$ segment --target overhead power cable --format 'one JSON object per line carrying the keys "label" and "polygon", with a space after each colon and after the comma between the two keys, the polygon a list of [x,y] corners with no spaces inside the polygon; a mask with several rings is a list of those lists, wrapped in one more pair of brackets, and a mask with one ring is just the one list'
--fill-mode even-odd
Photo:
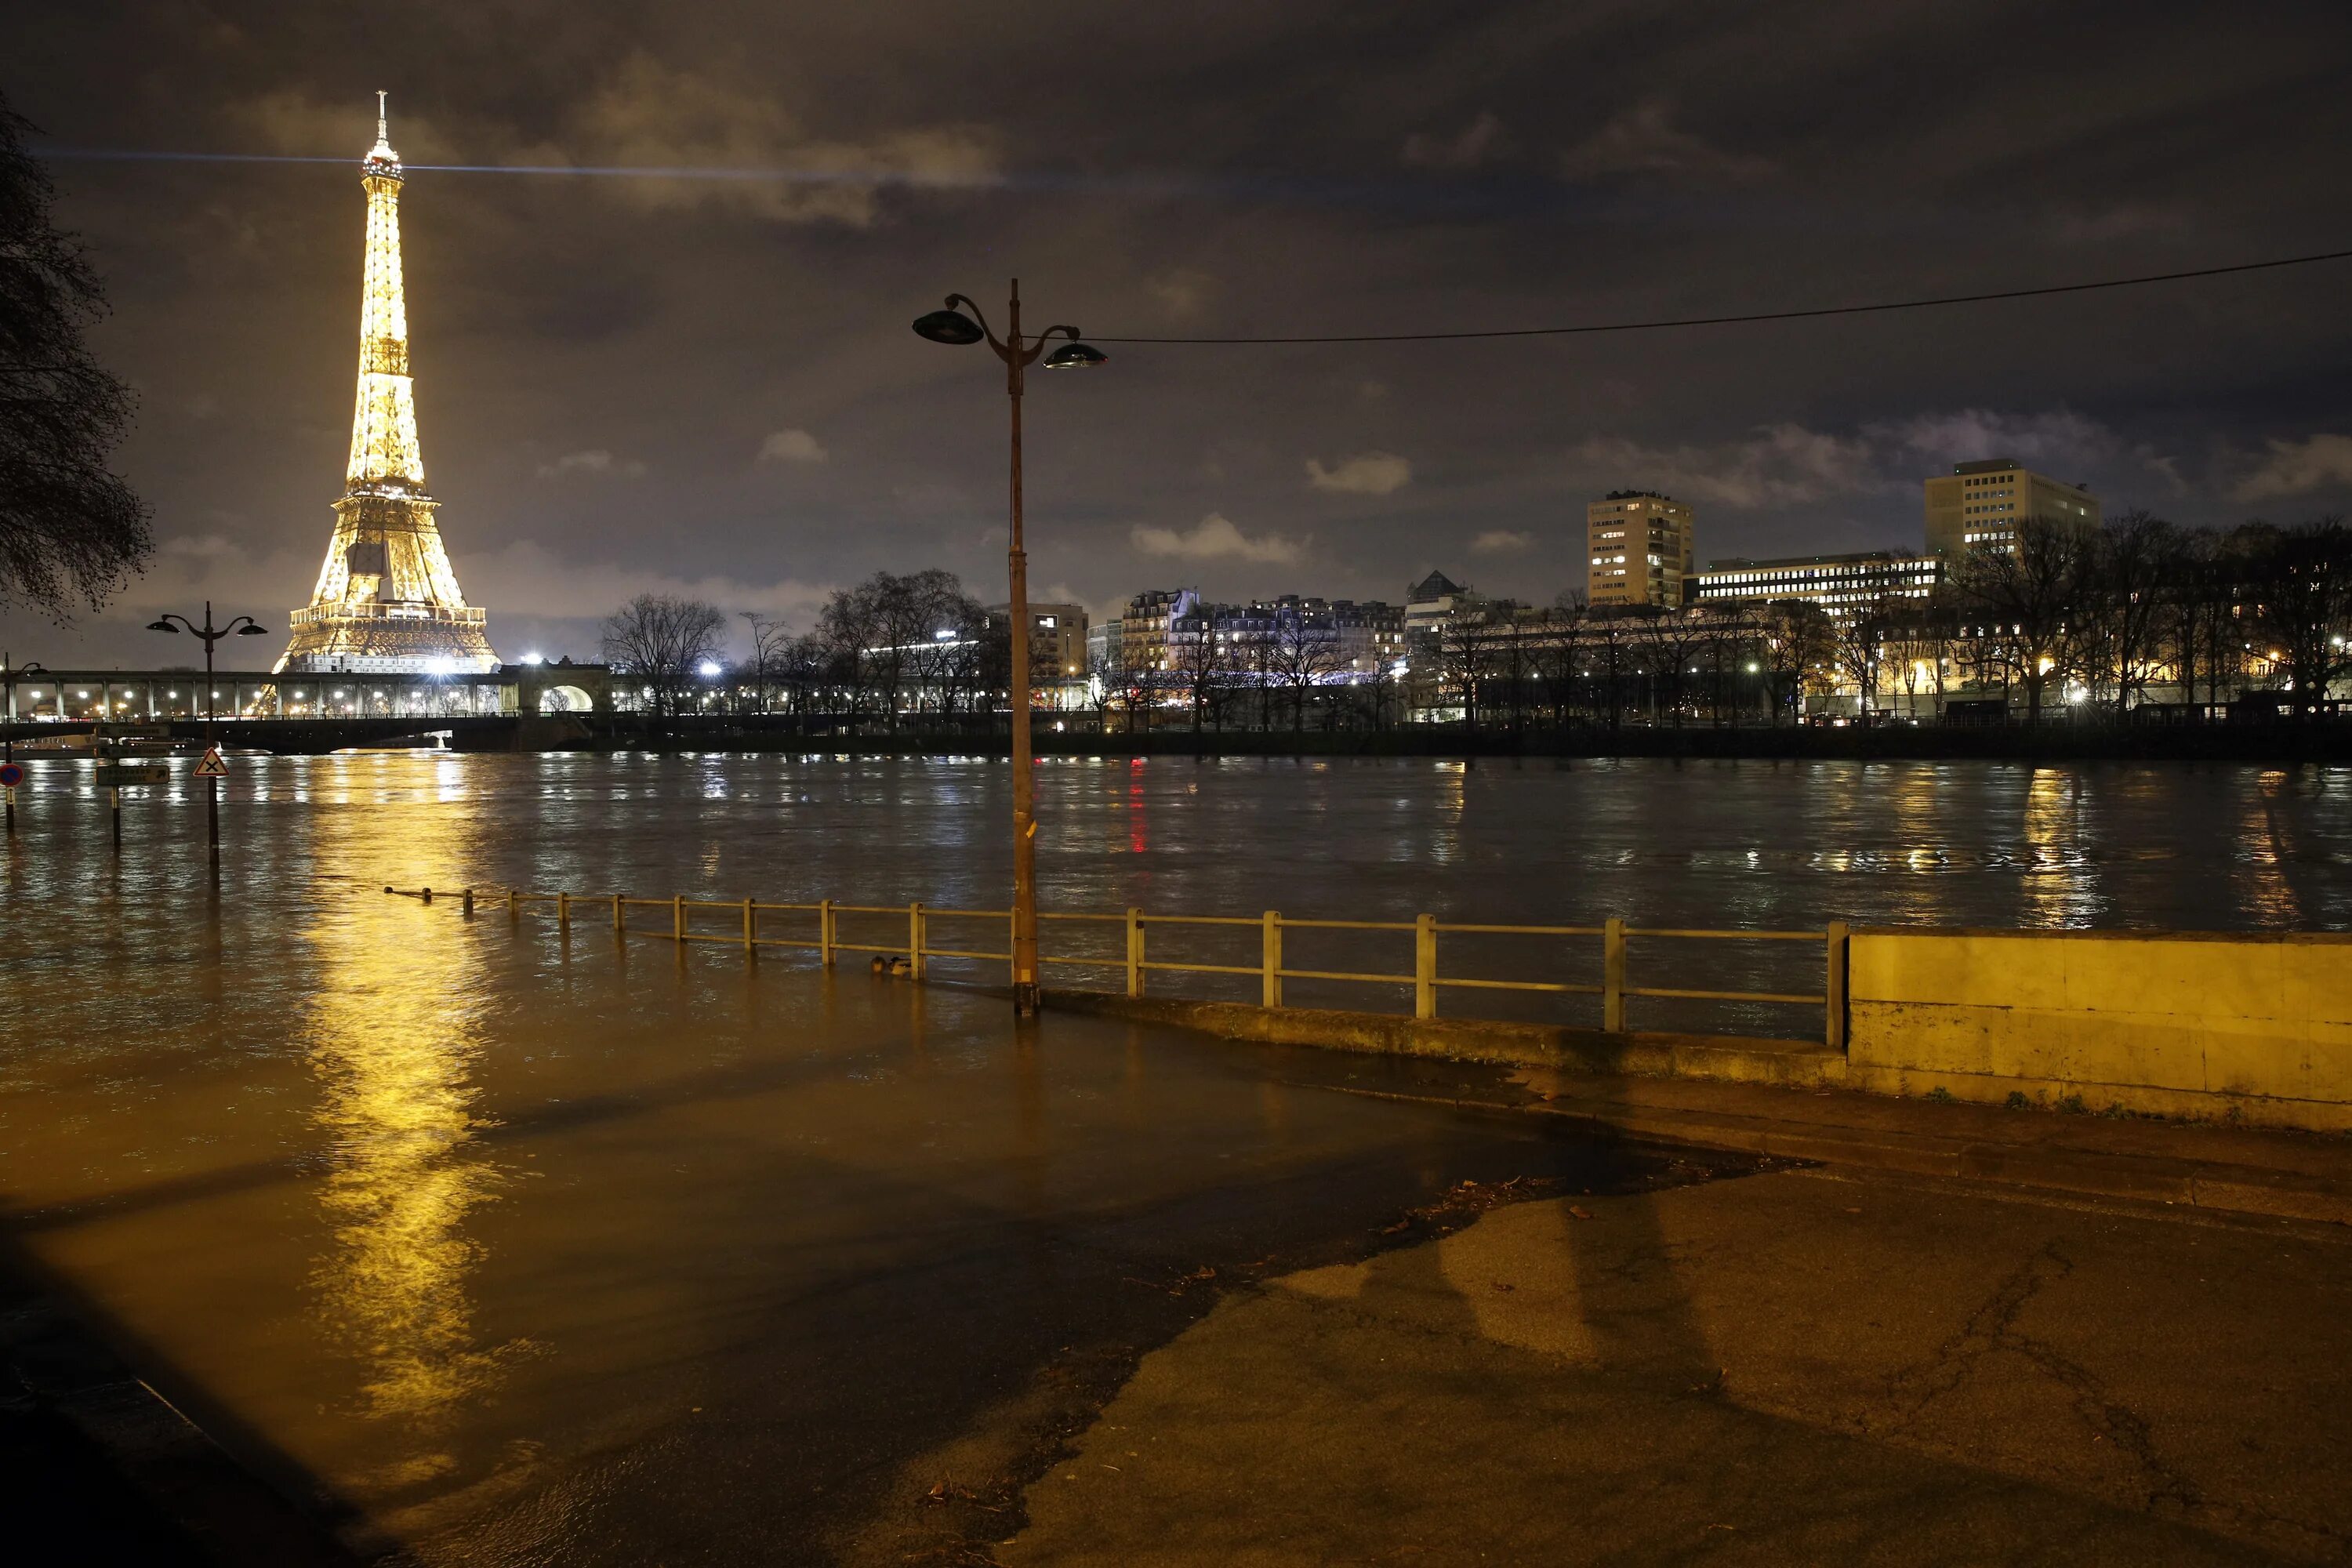
{"label": "overhead power cable", "polygon": [[1099,343],[1212,346],[1437,342],[1583,335],[1816,319],[1991,302],[2114,289],[2352,259],[2350,249],[2188,270],[1974,293],[1797,310],[1559,326],[1438,331],[1244,337],[1176,337],[1090,336],[1088,341]]}

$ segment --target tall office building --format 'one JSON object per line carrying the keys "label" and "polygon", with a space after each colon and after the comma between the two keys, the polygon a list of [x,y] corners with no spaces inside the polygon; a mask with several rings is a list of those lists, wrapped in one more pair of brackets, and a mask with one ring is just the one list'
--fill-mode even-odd
{"label": "tall office building", "polygon": [[1803,601],[1817,605],[1837,622],[1901,601],[1927,601],[1944,580],[1947,563],[1941,555],[1890,552],[1864,552],[1761,560],[1740,558],[1717,560],[1693,579],[1692,598],[1701,604]]}
{"label": "tall office building", "polygon": [[1927,552],[1956,559],[1979,547],[2011,551],[2018,521],[2033,516],[2097,528],[2103,520],[2100,503],[2087,489],[2028,470],[2013,459],[2002,458],[1957,464],[1949,475],[1931,477],[1925,481],[1926,538]]}
{"label": "tall office building", "polygon": [[1588,505],[1588,601],[1594,606],[1647,605],[1678,608],[1696,587],[1694,519],[1691,507],[1655,491],[1620,490]]}

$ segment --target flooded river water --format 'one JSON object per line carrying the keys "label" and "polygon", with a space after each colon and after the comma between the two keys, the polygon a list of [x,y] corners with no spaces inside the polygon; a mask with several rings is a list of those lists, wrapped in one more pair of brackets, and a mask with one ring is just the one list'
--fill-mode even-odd
{"label": "flooded river water", "polygon": [[[613,936],[586,917],[562,941],[546,915],[385,897],[385,883],[998,907],[1009,875],[1003,764],[971,761],[371,754],[235,761],[217,884],[205,873],[202,805],[176,790],[127,803],[121,853],[73,763],[35,763],[0,885],[0,1197],[12,1239],[147,1357],[162,1386],[265,1447],[430,1560],[499,1563],[824,1560],[908,1479],[902,1468],[1072,1358],[1145,1348],[1198,1308],[1170,1284],[1197,1270],[1330,1257],[1463,1178],[1558,1174],[1594,1188],[1658,1178],[1656,1161],[1318,1088],[1317,1079],[1371,1070],[1064,1016],[1017,1037],[993,997]],[[1049,908],[1579,924],[1618,914],[1646,923],[1797,929],[1854,923],[2342,930],[2352,916],[2352,775],[2306,769],[1923,764],[1301,763],[1052,761],[1041,770],[1041,872]]]}

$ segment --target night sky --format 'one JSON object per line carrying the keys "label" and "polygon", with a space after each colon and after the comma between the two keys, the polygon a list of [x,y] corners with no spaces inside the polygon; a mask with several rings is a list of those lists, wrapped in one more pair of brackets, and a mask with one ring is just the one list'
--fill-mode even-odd
{"label": "night sky", "polygon": [[[365,153],[379,87],[391,92],[424,456],[458,576],[501,653],[593,654],[596,621],[635,591],[685,591],[806,625],[825,590],[879,570],[947,566],[989,599],[1003,594],[1004,398],[993,359],[916,340],[906,323],[961,289],[998,315],[1017,273],[1032,324],[1066,320],[1100,337],[1460,330],[1780,309],[2085,279],[2352,247],[2352,8],[2331,3],[1508,5],[603,4],[91,4],[11,6],[0,87],[57,149],[323,156],[334,163],[59,161],[60,216],[87,237],[116,305],[98,348],[142,398],[123,467],[155,509],[158,557],[120,604],[63,633],[36,616],[0,617],[0,641],[18,658],[150,665],[175,653],[137,625],[206,597],[272,626],[309,597],[341,489],[356,363]],[[2352,262],[2235,279],[1904,315],[1531,342],[1262,348],[1112,346],[1105,370],[1034,379],[1027,405],[1033,591],[1109,611],[1148,585],[1394,599],[1433,565],[1488,592],[1539,600],[1580,582],[1583,503],[1612,487],[1661,488],[1696,505],[1700,558],[1916,545],[1922,478],[1958,460],[2005,455],[2185,522],[2290,521],[2352,508]],[[427,164],[719,167],[794,178],[659,179],[417,170]]]}

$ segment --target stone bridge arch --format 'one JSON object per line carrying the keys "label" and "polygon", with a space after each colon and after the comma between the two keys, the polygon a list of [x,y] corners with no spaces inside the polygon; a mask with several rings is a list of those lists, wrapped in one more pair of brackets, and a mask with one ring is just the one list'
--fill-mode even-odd
{"label": "stone bridge arch", "polygon": [[516,683],[517,711],[527,717],[562,712],[589,711],[601,714],[613,712],[613,676],[608,665],[559,663],[511,666]]}

